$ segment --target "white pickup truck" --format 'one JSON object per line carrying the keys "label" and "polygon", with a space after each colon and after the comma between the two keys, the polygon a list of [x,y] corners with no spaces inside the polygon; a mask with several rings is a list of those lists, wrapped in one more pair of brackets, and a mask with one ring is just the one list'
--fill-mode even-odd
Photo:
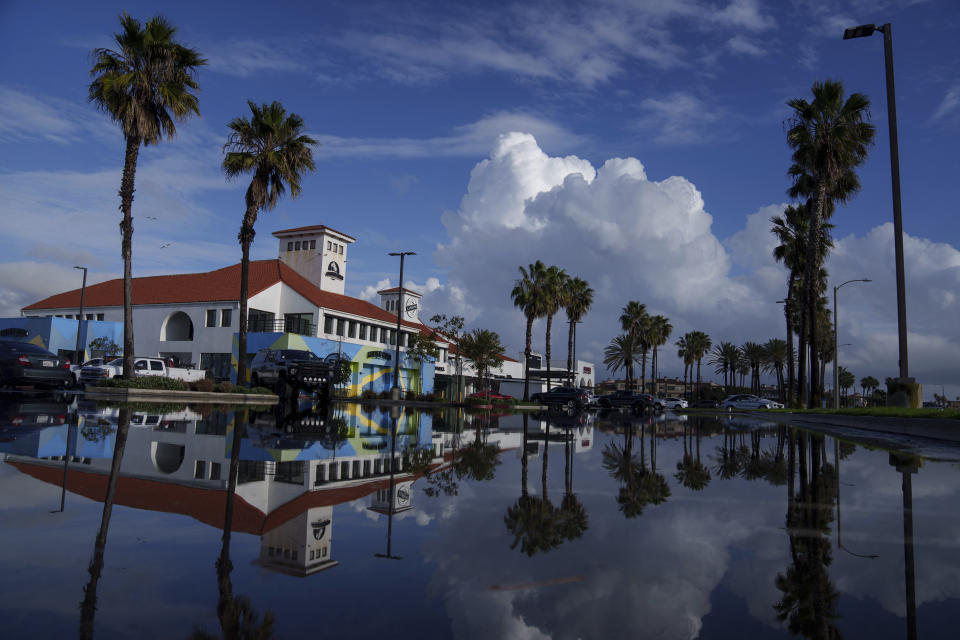
{"label": "white pickup truck", "polygon": [[[134,361],[135,376],[152,376],[167,377],[187,382],[197,381],[203,379],[207,373],[203,370],[171,367],[167,367],[166,362],[160,358],[137,357]],[[101,380],[114,378],[123,375],[123,358],[118,358],[104,364],[84,366],[80,371],[79,384],[94,385]]]}

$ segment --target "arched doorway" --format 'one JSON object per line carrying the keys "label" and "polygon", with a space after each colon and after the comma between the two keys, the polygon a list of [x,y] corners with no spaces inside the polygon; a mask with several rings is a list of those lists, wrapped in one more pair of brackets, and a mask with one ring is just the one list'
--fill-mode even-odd
{"label": "arched doorway", "polygon": [[189,316],[180,310],[169,315],[162,325],[160,337],[161,341],[192,341],[194,335],[193,324]]}

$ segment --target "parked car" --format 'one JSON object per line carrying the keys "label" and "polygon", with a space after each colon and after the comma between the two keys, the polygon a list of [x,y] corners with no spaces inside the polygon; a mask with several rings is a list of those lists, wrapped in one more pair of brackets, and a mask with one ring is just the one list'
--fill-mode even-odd
{"label": "parked car", "polygon": [[688,407],[688,402],[684,399],[673,397],[664,397],[666,398],[657,399],[657,403],[659,404],[661,409],[684,409]]}
{"label": "parked car", "polygon": [[648,394],[635,392],[627,390],[618,390],[611,393],[598,397],[598,405],[604,408],[616,408],[627,407],[640,410],[658,409],[656,398]]}
{"label": "parked car", "polygon": [[73,384],[73,377],[71,372],[69,359],[62,358],[39,346],[26,342],[15,340],[1,340],[0,345],[0,387],[10,385],[16,386],[29,385],[53,388],[63,388]]}
{"label": "parked car", "polygon": [[79,384],[82,368],[86,366],[100,366],[108,362],[108,359],[99,357],[90,359],[81,364],[76,364],[69,366],[73,375],[75,384]]}
{"label": "parked car", "polygon": [[730,396],[724,399],[721,404],[722,408],[749,409],[760,409],[783,408],[783,405],[777,402],[749,394],[740,394]]}
{"label": "parked car", "polygon": [[488,401],[492,404],[505,403],[509,402],[514,399],[510,396],[504,395],[487,390],[471,394],[467,397],[471,398]]}
{"label": "parked car", "polygon": [[588,399],[586,391],[580,388],[574,387],[555,387],[546,392],[531,394],[530,400],[536,402],[549,405],[560,404],[572,408],[581,408],[587,405]]}
{"label": "parked car", "polygon": [[291,391],[296,392],[302,390],[317,391],[321,397],[329,398],[332,393],[333,386],[332,382],[334,374],[339,366],[335,361],[328,361],[307,350],[283,349],[261,349],[255,355],[251,364],[251,386],[263,386],[271,388],[280,396],[284,397]]}
{"label": "parked car", "polygon": [[[137,357],[134,360],[134,375],[138,377],[146,376],[167,377],[187,382],[202,380],[206,374],[204,370],[173,367],[168,367],[166,361],[161,358]],[[124,375],[122,358],[117,358],[104,364],[85,366],[81,369],[80,378],[80,383],[86,385],[93,385],[102,380],[120,377]]]}
{"label": "parked car", "polygon": [[703,408],[718,409],[722,407],[720,401],[711,399],[698,400],[700,401],[695,402],[693,406],[696,408]]}

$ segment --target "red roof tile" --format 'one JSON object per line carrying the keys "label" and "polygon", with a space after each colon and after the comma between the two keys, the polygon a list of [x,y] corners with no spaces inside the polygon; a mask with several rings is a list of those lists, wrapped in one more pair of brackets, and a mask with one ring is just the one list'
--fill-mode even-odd
{"label": "red roof tile", "polygon": [[[133,305],[239,301],[240,294],[240,264],[202,273],[141,277],[133,279]],[[251,297],[282,281],[318,307],[395,324],[396,315],[367,301],[336,293],[323,291],[280,260],[251,261],[249,272],[249,293]],[[86,308],[117,306],[123,306],[122,278],[87,286],[85,301]],[[24,307],[24,311],[79,308],[81,289],[58,294]],[[404,326],[420,329],[421,324],[403,321]]]}

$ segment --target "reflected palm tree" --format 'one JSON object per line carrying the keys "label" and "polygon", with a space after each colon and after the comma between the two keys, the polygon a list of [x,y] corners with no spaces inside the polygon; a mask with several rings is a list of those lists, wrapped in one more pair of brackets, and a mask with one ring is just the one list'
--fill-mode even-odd
{"label": "reflected palm tree", "polygon": [[[602,465],[615,480],[621,484],[616,500],[619,508],[626,518],[633,518],[641,515],[646,502],[640,483],[643,473],[643,465],[633,452],[634,425],[630,422],[625,422],[623,426],[624,432],[624,441],[622,446],[616,443],[610,443],[606,445],[602,454]],[[641,447],[643,441],[641,434]]]}
{"label": "reflected palm tree", "polygon": [[581,537],[588,527],[588,519],[586,511],[578,496],[573,491],[573,457],[575,453],[575,447],[573,441],[575,434],[572,426],[568,426],[565,430],[565,471],[564,475],[565,481],[565,490],[559,511],[559,519],[558,526],[561,537],[568,542]]}
{"label": "reflected palm tree", "polygon": [[684,451],[682,459],[677,462],[675,477],[683,486],[696,491],[701,491],[708,486],[712,478],[708,467],[701,462],[700,451],[700,434],[699,423],[693,428],[696,432],[696,447],[694,456],[688,447],[688,433],[689,429],[685,424],[683,434],[683,443]]}
{"label": "reflected palm tree", "polygon": [[494,479],[496,468],[501,464],[499,446],[495,444],[490,444],[486,442],[488,431],[489,419],[481,419],[480,415],[475,422],[475,440],[461,449],[460,454],[453,464],[454,471],[458,479],[466,478],[478,481],[488,481]]}
{"label": "reflected palm tree", "polygon": [[522,552],[529,556],[554,549],[562,542],[557,525],[557,511],[548,500],[546,482],[547,448],[545,440],[542,480],[542,497],[529,496],[527,485],[528,471],[528,439],[529,435],[528,416],[525,412],[523,419],[523,443],[521,469],[521,497],[507,511],[504,517],[504,522],[509,532],[515,536],[510,548],[515,549],[519,543]]}
{"label": "reflected palm tree", "polygon": [[84,597],[81,603],[80,638],[83,640],[93,638],[94,620],[97,607],[97,589],[103,567],[108,531],[119,478],[119,473],[123,458],[130,424],[131,412],[130,408],[120,408],[119,413],[117,434],[115,440],[111,468],[106,491],[99,530],[95,538],[94,553],[88,568],[90,578],[84,589]]}
{"label": "reflected palm tree", "polygon": [[[828,568],[832,560],[828,531],[833,505],[829,478],[833,473],[832,468],[825,464],[825,448],[823,436],[803,433],[796,434],[792,429],[789,437],[787,529],[792,562],[784,573],[778,573],[775,583],[782,596],[774,606],[779,620],[786,621],[790,633],[804,637],[828,640],[842,637],[836,625],[838,594],[829,576]],[[795,495],[793,469],[798,466],[800,475],[800,495]]]}
{"label": "reflected palm tree", "polygon": [[[217,613],[223,639],[232,639],[240,638],[247,640],[272,638],[273,615],[269,610],[265,613],[261,622],[247,597],[243,595],[234,595],[231,575],[233,567],[230,555],[230,549],[235,497],[239,471],[240,451],[244,428],[248,419],[247,409],[235,414],[235,423],[230,454],[230,466],[224,516],[224,522],[220,554],[215,564],[218,588]],[[190,640],[207,640],[217,637],[201,629],[195,629],[190,636]]]}

